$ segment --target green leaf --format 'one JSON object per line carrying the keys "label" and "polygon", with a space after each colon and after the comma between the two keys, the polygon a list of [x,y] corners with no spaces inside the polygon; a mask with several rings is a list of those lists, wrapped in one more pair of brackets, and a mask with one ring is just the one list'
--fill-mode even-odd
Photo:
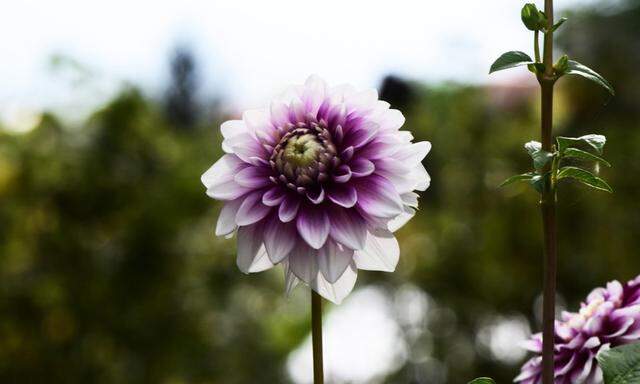
{"label": "green leaf", "polygon": [[490,74],[494,72],[528,64],[532,64],[533,60],[525,53],[518,51],[511,51],[503,54],[493,63],[490,69]]}
{"label": "green leaf", "polygon": [[540,150],[531,155],[531,156],[533,160],[534,167],[536,170],[540,170],[544,168],[551,160],[554,156],[555,155],[551,153],[546,151]]}
{"label": "green leaf", "polygon": [[534,167],[536,170],[540,170],[544,168],[554,156],[554,154],[547,151],[543,151],[541,143],[536,141],[529,141],[524,146],[526,150],[532,158],[533,160]]}
{"label": "green leaf", "polygon": [[532,179],[532,178],[536,176],[536,174],[532,172],[511,176],[503,182],[501,183],[499,187],[502,187],[507,186],[516,182],[523,181],[528,181]]}
{"label": "green leaf", "polygon": [[586,185],[595,189],[605,191],[611,193],[613,192],[612,188],[602,179],[596,176],[592,173],[586,170],[576,167],[568,166],[560,169],[558,175],[558,179],[571,178],[575,179],[581,182]]}
{"label": "green leaf", "polygon": [[479,377],[481,378],[477,378],[469,382],[468,384],[496,384],[494,380],[490,378],[486,377]]}
{"label": "green leaf", "polygon": [[578,62],[573,60],[568,60],[568,68],[565,73],[569,75],[576,75],[581,76],[590,80],[605,88],[612,96],[616,94],[613,88],[610,83],[599,74],[591,69]]}
{"label": "green leaf", "polygon": [[608,167],[611,167],[611,164],[602,158],[598,156],[588,152],[575,148],[567,148],[564,153],[564,157],[582,159],[582,160],[593,161],[598,162]]}
{"label": "green leaf", "polygon": [[604,384],[631,384],[640,382],[640,343],[634,343],[621,346],[607,350],[601,350],[596,357],[600,367],[603,372]]}
{"label": "green leaf", "polygon": [[532,177],[529,181],[530,184],[537,192],[542,193],[544,188],[546,178],[547,178],[548,173],[544,175],[536,175]]}
{"label": "green leaf", "polygon": [[553,26],[552,25],[551,32],[555,32],[567,19],[566,17],[561,17]]}
{"label": "green leaf", "polygon": [[602,153],[604,145],[606,144],[606,136],[594,134],[590,134],[575,138],[558,136],[556,139],[558,146],[558,151],[562,154],[570,146],[575,143],[582,142],[586,143],[592,147],[600,154]]}

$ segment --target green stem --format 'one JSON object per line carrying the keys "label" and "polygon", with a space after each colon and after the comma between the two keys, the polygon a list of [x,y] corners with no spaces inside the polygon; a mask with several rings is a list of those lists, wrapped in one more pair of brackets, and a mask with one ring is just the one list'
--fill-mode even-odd
{"label": "green stem", "polygon": [[[542,374],[543,384],[554,384],[554,341],[555,303],[557,272],[557,235],[556,212],[556,189],[552,174],[544,188],[540,199],[544,237],[544,271],[543,294],[543,349],[542,358],[543,370]],[[549,152],[553,152],[552,136],[553,114],[553,90],[555,82],[553,64],[553,0],[545,0],[545,13],[548,20],[547,31],[544,36],[544,51],[543,63],[545,67],[544,74],[539,77],[541,88],[541,139],[542,149]],[[550,163],[543,172],[549,172],[552,165]]]}
{"label": "green stem", "polygon": [[312,328],[313,362],[314,384],[324,384],[323,365],[322,329],[322,299],[320,295],[313,290],[311,290],[312,314]]}
{"label": "green stem", "polygon": [[547,31],[544,35],[544,55],[543,62],[545,65],[545,75],[550,78],[553,76],[553,33],[552,28],[554,23],[553,6],[553,0],[545,0],[545,14],[547,18]]}
{"label": "green stem", "polygon": [[539,36],[539,31],[537,30],[535,31],[534,32],[534,46],[535,62],[538,63],[540,62],[540,55]]}

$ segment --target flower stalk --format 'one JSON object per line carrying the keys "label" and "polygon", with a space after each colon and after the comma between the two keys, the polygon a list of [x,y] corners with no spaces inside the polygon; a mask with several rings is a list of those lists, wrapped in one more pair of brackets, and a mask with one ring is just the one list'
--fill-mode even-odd
{"label": "flower stalk", "polygon": [[[544,236],[544,257],[543,304],[543,351],[542,355],[543,363],[543,384],[554,384],[554,339],[555,305],[557,270],[557,234],[556,211],[556,184],[553,177],[549,177],[543,187],[540,201]],[[541,142],[543,151],[554,152],[552,140],[553,112],[553,95],[555,81],[553,63],[553,26],[554,22],[553,7],[553,0],[545,0],[545,14],[547,21],[546,33],[544,35],[544,48],[543,57],[544,73],[538,76],[541,88]],[[550,173],[552,165],[550,161],[542,172]]]}
{"label": "flower stalk", "polygon": [[323,356],[322,333],[322,297],[315,291],[311,289],[311,298],[312,336],[313,366],[314,384],[324,384],[323,365]]}
{"label": "flower stalk", "polygon": [[[554,65],[553,58],[553,34],[567,19],[563,17],[554,24],[553,0],[545,0],[544,11],[539,11],[534,3],[525,4],[521,12],[521,19],[527,29],[534,32],[534,59],[524,52],[518,51],[509,51],[500,56],[490,67],[490,73],[525,65],[537,77],[541,91],[541,141],[529,141],[524,147],[533,160],[534,171],[512,176],[500,185],[504,186],[519,182],[527,182],[539,193],[543,228],[544,247],[543,267],[544,271],[543,286],[543,327],[541,348],[542,358],[542,372],[538,371],[531,375],[525,374],[516,378],[516,382],[553,384],[555,375],[554,359],[555,325],[555,305],[557,270],[557,225],[556,218],[557,184],[563,179],[574,180],[594,189],[611,193],[612,189],[605,180],[597,176],[599,168],[595,166],[595,174],[589,170],[573,166],[562,166],[564,159],[576,159],[611,166],[601,156],[606,139],[603,135],[590,134],[577,137],[556,137],[554,146],[553,127],[553,101],[555,81],[566,75],[580,76],[601,86],[613,96],[614,90],[610,83],[595,71],[564,55]],[[539,32],[544,33],[543,52],[540,52]],[[587,146],[598,154],[581,150],[575,146]]]}

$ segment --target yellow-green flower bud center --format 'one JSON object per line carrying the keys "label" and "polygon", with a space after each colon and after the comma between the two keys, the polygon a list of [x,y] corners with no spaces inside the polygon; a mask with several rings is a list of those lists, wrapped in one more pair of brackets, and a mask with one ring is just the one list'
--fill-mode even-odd
{"label": "yellow-green flower bud center", "polygon": [[305,135],[291,137],[287,142],[284,149],[284,158],[287,163],[300,167],[306,166],[310,164],[315,160],[316,160],[322,148],[322,146],[317,140],[315,135],[311,134],[303,134]]}

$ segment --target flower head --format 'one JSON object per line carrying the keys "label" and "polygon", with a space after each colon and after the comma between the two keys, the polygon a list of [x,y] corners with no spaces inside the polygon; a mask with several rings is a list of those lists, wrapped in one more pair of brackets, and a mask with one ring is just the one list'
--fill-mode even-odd
{"label": "flower head", "polygon": [[[597,353],[601,350],[640,340],[640,275],[636,278],[624,285],[617,281],[613,281],[607,284],[606,288],[598,288],[592,291],[577,313],[563,313],[561,321],[555,323],[555,383],[572,384],[576,383],[593,384],[602,383],[602,372],[595,359]],[[514,381],[526,384],[535,384],[542,383],[542,361],[539,355],[525,363],[520,374]],[[540,355],[542,351],[542,334],[536,334],[525,344],[526,348]]]}
{"label": "flower head", "polygon": [[301,86],[293,86],[267,108],[245,112],[242,120],[231,120],[222,124],[224,156],[201,176],[209,197],[225,201],[216,226],[216,235],[231,235],[237,231],[237,264],[244,273],[260,272],[281,263],[284,267],[288,291],[301,280],[326,298],[338,303],[353,289],[358,269],[393,271],[399,258],[399,248],[393,232],[414,215],[418,196],[413,190],[425,190],[431,181],[421,162],[431,148],[428,142],[412,143],[413,135],[400,129],[404,122],[403,114],[378,99],[376,91],[357,91],[348,86],[330,88],[319,78],[312,76]]}

